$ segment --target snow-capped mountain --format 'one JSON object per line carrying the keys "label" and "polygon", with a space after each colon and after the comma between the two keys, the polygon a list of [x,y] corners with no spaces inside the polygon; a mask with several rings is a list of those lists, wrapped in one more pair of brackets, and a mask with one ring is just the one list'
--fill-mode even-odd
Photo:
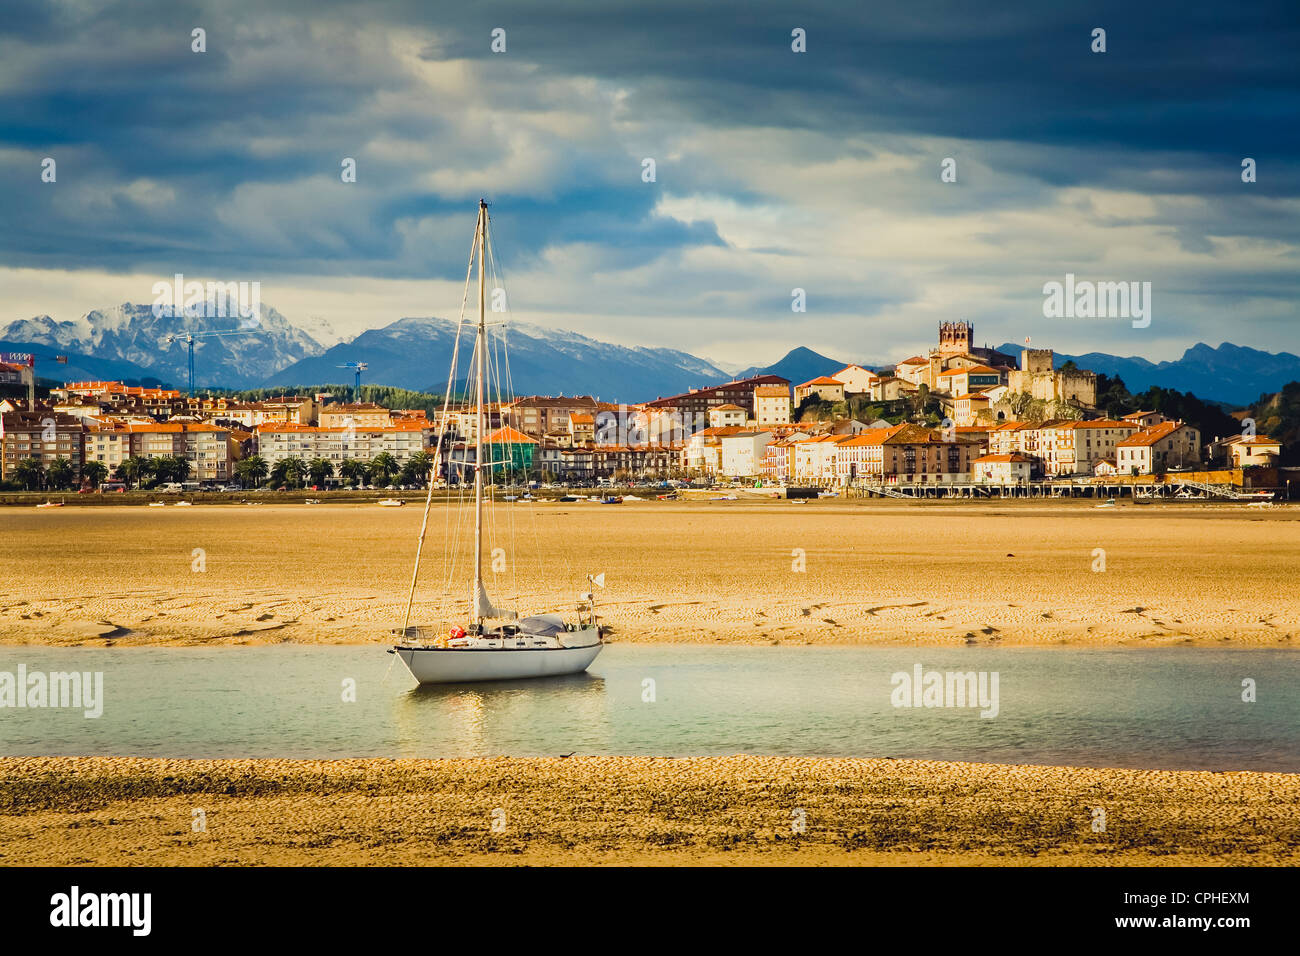
{"label": "snow-capped mountain", "polygon": [[[728,373],[691,354],[672,349],[618,346],[571,332],[521,323],[511,325],[506,335],[512,391],[516,394],[592,394],[606,401],[639,402],[730,379]],[[318,356],[306,358],[269,376],[262,384],[269,386],[350,382],[349,373],[336,367],[351,361],[364,361],[369,366],[362,381],[441,393],[445,388],[455,336],[455,322],[439,318],[403,318],[381,329],[366,331],[350,342],[337,345]],[[462,378],[472,347],[472,329],[466,326],[460,358]]]}
{"label": "snow-capped mountain", "polygon": [[340,343],[346,341],[346,336],[336,330],[328,320],[318,316],[310,316],[305,319],[292,321],[293,325],[304,332],[323,348],[328,348]]}
{"label": "snow-capped mountain", "polygon": [[[212,316],[213,309],[198,308],[187,311],[164,309],[156,316],[152,305],[125,303],[115,307],[91,312],[74,321],[55,321],[47,315],[15,321],[0,330],[0,340],[7,350],[20,351],[41,347],[93,356],[98,359],[127,363],[182,388],[187,381],[188,354],[184,334],[195,334],[195,374],[197,386],[254,387],[277,370],[306,357],[319,354],[324,347],[310,335],[288,322],[278,311],[262,303],[259,319]],[[205,332],[233,330],[238,334],[199,336]]]}

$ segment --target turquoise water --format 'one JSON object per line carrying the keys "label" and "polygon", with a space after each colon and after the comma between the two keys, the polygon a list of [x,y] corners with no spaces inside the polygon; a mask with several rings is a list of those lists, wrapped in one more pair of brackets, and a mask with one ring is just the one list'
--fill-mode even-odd
{"label": "turquoise water", "polygon": [[[0,649],[0,671],[102,671],[103,715],[89,720],[81,710],[0,708],[0,754],[336,758],[591,754],[699,755],[738,753],[881,757],[1179,769],[1300,770],[1300,652],[1188,649],[1112,650],[635,646],[613,644],[584,675],[540,681],[418,688],[401,664],[379,647],[312,647]],[[892,674],[912,672],[918,662],[926,670],[998,673],[998,715],[987,719],[971,707],[894,707]],[[1257,703],[1241,701],[1244,678],[1257,682]],[[342,700],[348,680],[355,682],[356,702]]]}

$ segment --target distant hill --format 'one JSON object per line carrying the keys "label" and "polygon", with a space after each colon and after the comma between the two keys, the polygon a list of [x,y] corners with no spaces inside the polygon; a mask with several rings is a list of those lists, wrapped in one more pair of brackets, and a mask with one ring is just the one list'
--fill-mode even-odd
{"label": "distant hill", "polygon": [[805,347],[798,347],[793,349],[775,364],[764,367],[754,367],[737,372],[732,377],[739,379],[760,375],[777,375],[789,380],[794,386],[818,377],[832,375],[851,363],[832,359]]}
{"label": "distant hill", "polygon": [[[1277,391],[1288,382],[1300,380],[1300,356],[1285,352],[1272,353],[1225,342],[1216,348],[1201,342],[1187,349],[1179,360],[1154,363],[1141,357],[1124,357],[1098,352],[1075,355],[1056,352],[1053,359],[1057,367],[1071,359],[1081,368],[1121,378],[1129,390],[1135,394],[1154,386],[1192,393],[1204,400],[1228,403],[1235,406],[1246,405],[1258,399],[1262,393]],[[999,350],[1018,356],[1022,347],[1006,343]]]}

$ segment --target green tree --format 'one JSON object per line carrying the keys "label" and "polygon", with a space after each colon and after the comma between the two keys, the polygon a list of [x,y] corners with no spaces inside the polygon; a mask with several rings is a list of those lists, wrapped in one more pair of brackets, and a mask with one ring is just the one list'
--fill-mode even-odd
{"label": "green tree", "polygon": [[127,485],[128,488],[137,483],[140,475],[140,459],[134,456],[131,456],[120,462],[116,470],[116,477]]}
{"label": "green tree", "polygon": [[239,461],[235,467],[236,474],[244,485],[248,487],[256,487],[262,483],[268,475],[269,469],[265,459],[259,455],[253,455]]}
{"label": "green tree", "polygon": [[284,467],[286,477],[290,486],[295,488],[300,487],[304,484],[309,473],[309,466],[302,458],[294,456],[284,459],[281,463]]}
{"label": "green tree", "polygon": [[389,452],[382,452],[372,459],[369,465],[369,472],[374,484],[381,486],[388,485],[400,469],[395,458]]}
{"label": "green tree", "polygon": [[89,461],[83,467],[83,478],[92,487],[98,488],[106,478],[108,474],[108,468],[103,462],[97,461]]}
{"label": "green tree", "polygon": [[39,490],[45,483],[45,469],[39,461],[31,457],[27,457],[17,462],[14,471],[14,478],[27,490]]}
{"label": "green tree", "polygon": [[50,487],[57,490],[63,490],[71,487],[75,479],[75,472],[69,460],[63,457],[59,457],[49,465],[46,476],[47,482]]}
{"label": "green tree", "polygon": [[327,478],[334,476],[334,465],[327,459],[318,456],[312,459],[308,466],[308,474],[312,484],[318,486],[323,486]]}
{"label": "green tree", "polygon": [[137,487],[154,488],[159,482],[159,459],[146,456],[137,459]]}
{"label": "green tree", "polygon": [[406,464],[410,468],[412,476],[416,479],[416,483],[427,484],[433,465],[433,457],[426,452],[420,451],[411,455]]}
{"label": "green tree", "polygon": [[339,475],[350,487],[354,487],[365,482],[368,475],[366,463],[356,459],[346,459],[340,463],[338,470]]}

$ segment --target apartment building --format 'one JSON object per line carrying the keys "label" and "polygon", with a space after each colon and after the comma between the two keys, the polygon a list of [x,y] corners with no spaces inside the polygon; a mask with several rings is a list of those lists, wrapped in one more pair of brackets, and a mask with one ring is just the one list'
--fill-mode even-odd
{"label": "apartment building", "polygon": [[320,426],[332,428],[346,428],[350,426],[372,428],[382,428],[388,426],[393,420],[393,416],[389,409],[374,403],[327,404],[320,408],[318,422]]}
{"label": "apartment building", "polygon": [[599,404],[592,396],[576,396],[526,396],[500,406],[499,420],[501,425],[507,425],[535,439],[541,440],[548,435],[569,432],[571,415],[591,415],[594,423],[596,414],[600,410]]}
{"label": "apartment building", "polygon": [[1041,427],[1038,456],[1042,462],[1044,474],[1049,477],[1067,477],[1093,475],[1095,465],[1099,460],[1116,458],[1116,446],[1139,429],[1135,423],[1119,420],[1097,419],[1099,420],[1059,422]]}
{"label": "apartment building", "polygon": [[679,395],[664,397],[645,403],[646,410],[671,409],[675,411],[681,426],[688,432],[707,420],[708,410],[719,405],[734,404],[747,409],[755,407],[755,390],[761,386],[782,386],[789,389],[790,381],[775,375],[759,375],[713,387],[693,389]]}
{"label": "apartment building", "polygon": [[[239,453],[239,445],[233,438],[231,428],[200,422],[170,422],[148,423],[130,422],[122,426],[129,437],[131,456],[141,458],[177,457],[185,459],[190,465],[190,481],[222,481],[232,479],[234,465]],[[95,439],[96,451],[98,455],[99,437],[104,432],[98,432]],[[111,441],[105,443],[111,448]]]}
{"label": "apartment building", "polygon": [[0,481],[11,477],[18,462],[31,457],[45,467],[60,458],[67,459],[79,479],[82,467],[82,422],[77,418],[50,410],[18,411],[0,412],[0,450]]}
{"label": "apartment building", "polygon": [[881,430],[874,435],[864,436],[864,460],[868,478],[890,482],[923,483],[955,483],[968,481],[972,462],[980,453],[980,442],[954,437],[947,441],[939,431],[911,424]]}
{"label": "apartment building", "polygon": [[281,422],[261,424],[256,430],[256,452],[272,467],[281,460],[292,457],[308,460],[319,457],[337,465],[347,459],[370,461],[382,453],[388,453],[401,464],[418,452],[424,451],[429,442],[430,426],[426,420],[400,420],[381,427],[312,426]]}

